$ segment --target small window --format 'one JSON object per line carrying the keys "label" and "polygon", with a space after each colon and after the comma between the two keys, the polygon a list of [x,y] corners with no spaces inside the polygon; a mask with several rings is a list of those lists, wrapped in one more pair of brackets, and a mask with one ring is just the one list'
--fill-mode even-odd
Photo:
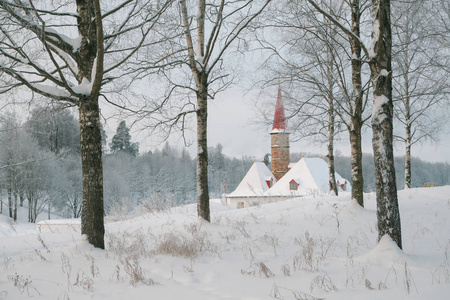
{"label": "small window", "polygon": [[298,186],[298,185],[295,181],[291,181],[290,184],[290,190],[297,190]]}
{"label": "small window", "polygon": [[244,208],[244,202],[238,202],[237,204],[237,208]]}

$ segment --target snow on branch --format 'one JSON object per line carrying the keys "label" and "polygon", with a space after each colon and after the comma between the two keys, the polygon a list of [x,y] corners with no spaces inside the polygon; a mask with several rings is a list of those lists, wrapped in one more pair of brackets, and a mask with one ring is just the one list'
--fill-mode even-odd
{"label": "snow on branch", "polygon": [[43,42],[47,42],[52,44],[56,46],[64,51],[70,55],[74,55],[79,46],[80,43],[78,38],[72,39],[62,34],[60,34],[55,30],[50,28],[46,28],[45,23],[39,24],[32,16],[31,12],[34,12],[38,19],[43,22],[36,10],[33,10],[31,7],[24,5],[20,2],[18,2],[22,5],[14,5],[5,1],[0,1],[0,8],[2,8],[16,21],[22,26],[27,29],[33,32]]}

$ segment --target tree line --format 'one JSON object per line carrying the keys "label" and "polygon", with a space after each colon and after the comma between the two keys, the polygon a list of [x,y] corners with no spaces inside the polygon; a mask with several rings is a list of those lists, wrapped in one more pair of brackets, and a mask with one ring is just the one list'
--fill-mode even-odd
{"label": "tree line", "polygon": [[[39,107],[32,110],[28,119],[22,123],[14,113],[0,116],[0,199],[0,212],[4,212],[16,221],[19,208],[28,209],[28,222],[36,222],[37,216],[43,214],[50,219],[52,213],[68,218],[77,218],[81,217],[82,187],[82,172],[81,168],[78,121],[70,112],[59,107]],[[167,143],[160,149],[139,154],[139,144],[132,142],[132,137],[125,121],[121,121],[109,144],[103,130],[104,202],[106,215],[118,210],[125,212],[138,209],[140,205],[153,206],[162,205],[163,207],[194,203],[196,198],[196,162],[185,149],[178,150]],[[222,145],[209,148],[209,175],[210,197],[221,198],[223,193],[234,190],[254,161],[249,156],[239,159],[226,157],[222,152]]]}
{"label": "tree line", "polygon": [[[57,107],[39,107],[32,110],[27,120],[22,123],[14,113],[1,116],[0,137],[0,187],[2,198],[6,200],[0,204],[0,211],[5,210],[12,219],[17,220],[17,208],[24,207],[28,209],[28,222],[36,222],[37,215],[44,214],[49,218],[51,213],[70,218],[80,218],[82,197],[81,182],[82,178],[79,143],[77,138],[79,129],[78,121],[69,110]],[[123,213],[138,209],[141,204],[158,210],[158,205],[163,207],[194,203],[196,198],[196,163],[185,148],[178,150],[167,143],[160,149],[139,154],[139,144],[132,142],[132,137],[125,121],[121,121],[108,146],[106,135],[103,130],[103,150],[105,215],[118,212]],[[252,157],[231,158],[224,155],[222,144],[209,148],[209,165],[208,172],[210,197],[220,199],[224,193],[230,193],[235,189],[253,163]],[[412,178],[412,187],[422,187],[427,181],[442,185],[450,184],[450,166],[446,163],[429,163],[413,157],[414,164],[418,166],[418,171],[414,172]],[[363,166],[365,182],[364,192],[374,192],[375,186],[373,155],[363,154]],[[351,177],[350,158],[339,155],[335,161],[336,171],[346,178]],[[404,157],[395,158],[397,186],[400,190],[404,188]],[[291,161],[298,161],[302,156],[298,153],[291,153]],[[312,153],[306,156],[317,156]]]}

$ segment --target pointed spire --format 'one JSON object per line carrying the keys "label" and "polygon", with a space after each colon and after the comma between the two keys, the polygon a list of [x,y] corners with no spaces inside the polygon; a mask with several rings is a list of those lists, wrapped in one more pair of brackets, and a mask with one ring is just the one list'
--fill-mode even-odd
{"label": "pointed spire", "polygon": [[287,125],[286,119],[285,117],[283,104],[282,100],[280,83],[279,81],[278,89],[278,93],[275,111],[273,126],[272,130],[285,130]]}

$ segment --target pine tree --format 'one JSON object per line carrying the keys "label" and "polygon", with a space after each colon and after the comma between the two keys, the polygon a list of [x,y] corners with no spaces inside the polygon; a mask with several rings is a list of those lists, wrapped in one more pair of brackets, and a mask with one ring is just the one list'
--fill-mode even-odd
{"label": "pine tree", "polygon": [[131,140],[130,129],[126,125],[126,121],[121,121],[117,128],[116,133],[113,137],[110,145],[110,149],[112,153],[124,152],[131,155],[135,157],[139,154],[139,143],[132,143]]}

